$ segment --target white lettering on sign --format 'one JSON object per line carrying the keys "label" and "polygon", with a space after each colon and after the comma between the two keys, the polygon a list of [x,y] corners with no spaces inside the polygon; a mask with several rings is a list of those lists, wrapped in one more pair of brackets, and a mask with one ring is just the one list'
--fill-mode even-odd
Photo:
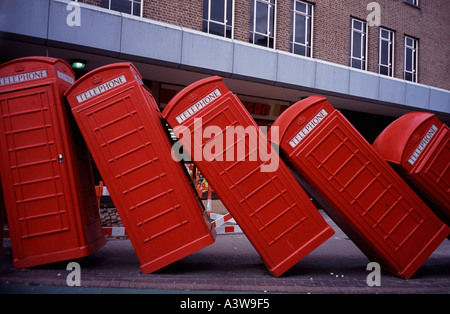
{"label": "white lettering on sign", "polygon": [[47,76],[47,71],[45,70],[41,70],[37,71],[18,74],[4,77],[0,77],[0,86],[1,86],[18,83],[28,81],[39,79],[48,77]]}
{"label": "white lettering on sign", "polygon": [[301,140],[307,136],[323,119],[328,114],[323,108],[312,120],[308,122],[309,123],[293,137],[289,143],[293,148],[295,148]]}
{"label": "white lettering on sign", "polygon": [[57,71],[57,74],[58,78],[59,78],[71,84],[75,83],[74,82],[74,81],[73,77],[70,76],[66,74],[59,71]]}
{"label": "white lettering on sign", "polygon": [[126,76],[122,75],[109,81],[105,83],[95,87],[87,91],[76,96],[77,99],[79,103],[81,103],[87,100],[100,94],[110,90],[118,86],[127,82],[125,77]]}
{"label": "white lettering on sign", "polygon": [[209,104],[214,100],[223,94],[218,90],[220,89],[215,89],[215,90],[196,103],[192,106],[176,117],[176,120],[180,123],[187,119],[195,113],[202,109]]}
{"label": "white lettering on sign", "polygon": [[425,149],[428,144],[436,133],[438,129],[434,124],[433,124],[417,147],[408,160],[408,161],[412,166],[415,163]]}

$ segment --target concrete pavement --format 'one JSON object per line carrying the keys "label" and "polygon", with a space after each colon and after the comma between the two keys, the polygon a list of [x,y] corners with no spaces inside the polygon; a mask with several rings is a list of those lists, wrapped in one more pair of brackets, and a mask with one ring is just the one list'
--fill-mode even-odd
{"label": "concrete pavement", "polygon": [[270,275],[254,248],[243,234],[218,235],[215,243],[152,274],[142,274],[139,270],[140,265],[130,241],[126,239],[119,240],[115,239],[108,240],[107,245],[88,257],[76,260],[80,265],[80,279],[81,287],[68,287],[66,279],[70,272],[65,269],[69,261],[40,266],[27,269],[15,269],[12,265],[12,253],[9,240],[5,240],[5,254],[0,257],[0,293],[50,293],[81,293],[142,292],[155,293],[198,292],[289,293],[367,293],[450,294],[450,241],[445,240],[422,266],[411,280],[402,279],[381,270],[380,286],[369,287],[366,280],[370,272],[365,269],[370,261],[361,252],[334,223],[330,218],[323,213],[327,221],[337,231],[335,235],[303,259],[281,277],[276,279]]}

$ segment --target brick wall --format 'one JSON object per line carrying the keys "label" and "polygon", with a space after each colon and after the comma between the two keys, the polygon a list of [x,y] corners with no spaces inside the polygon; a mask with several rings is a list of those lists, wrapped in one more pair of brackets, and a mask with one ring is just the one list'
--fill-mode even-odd
{"label": "brick wall", "polygon": [[[404,45],[404,38],[405,34],[419,39],[419,73],[418,82],[450,90],[450,18],[450,11],[447,0],[420,1],[420,8],[409,5],[402,0],[377,0],[381,8],[381,26],[395,31],[394,58],[394,76],[403,79]],[[319,59],[349,66],[350,40],[350,18],[354,17],[365,21],[370,12],[366,8],[370,0],[309,0],[314,6],[313,57]],[[181,1],[165,0],[144,0],[144,8],[143,17],[202,31],[203,0],[185,0]],[[277,0],[276,49],[290,52],[291,0]],[[250,12],[250,6],[251,0],[235,0],[235,10],[234,39],[249,42]],[[368,27],[368,71],[378,72],[378,27]],[[88,4],[100,5],[100,0],[79,0]]]}
{"label": "brick wall", "polygon": [[251,2],[248,0],[235,0],[234,31],[234,39],[249,42],[250,18]]}
{"label": "brick wall", "polygon": [[[381,26],[395,31],[394,54],[394,76],[403,79],[404,45],[404,36],[408,35],[419,39],[419,83],[450,89],[450,23],[448,18],[450,11],[447,0],[420,1],[420,8],[409,5],[402,0],[377,0],[381,8]],[[315,4],[313,55],[316,58],[349,66],[350,34],[350,16],[364,20],[370,12],[365,9],[370,1],[356,0],[316,0],[310,2]],[[368,27],[368,71],[378,72],[378,53],[379,27]]]}
{"label": "brick wall", "polygon": [[80,2],[92,5],[100,6],[101,0],[78,0],[78,2]]}
{"label": "brick wall", "polygon": [[174,1],[168,0],[164,1],[158,0],[147,1],[144,1],[144,16],[151,19],[197,30],[202,30],[203,0],[192,0]]}
{"label": "brick wall", "polygon": [[287,0],[278,0],[277,3],[276,31],[276,49],[286,51],[290,51],[291,15],[291,1]]}

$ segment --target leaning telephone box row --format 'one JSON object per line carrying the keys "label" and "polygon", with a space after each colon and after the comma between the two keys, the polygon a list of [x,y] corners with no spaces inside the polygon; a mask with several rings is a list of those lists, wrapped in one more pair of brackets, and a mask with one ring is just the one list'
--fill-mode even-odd
{"label": "leaning telephone box row", "polygon": [[[216,234],[188,176],[179,157],[192,159],[252,244],[273,276],[280,276],[334,234],[304,190],[323,199],[324,209],[367,255],[401,277],[410,278],[448,234],[449,229],[348,122],[341,114],[322,98],[311,97],[294,105],[279,117],[266,137],[234,93],[228,90],[220,77],[210,77],[194,83],[178,93],[161,113],[151,93],[143,84],[141,75],[131,63],[110,64],[92,71],[75,81],[74,74],[65,61],[49,58],[35,57],[14,60],[0,66],[0,97],[1,177],[13,251],[15,267],[27,267],[87,256],[104,245],[90,160],[94,161],[109,191],[145,273],[151,273],[215,242]],[[436,134],[424,154],[437,154],[426,173],[440,176],[435,181],[440,187],[448,192],[448,156],[448,127],[435,121]],[[174,146],[165,124],[175,131],[179,142]],[[282,159],[272,145],[280,145]],[[274,126],[279,130],[280,137],[274,136]],[[434,197],[442,203],[440,192]],[[174,148],[184,148],[182,155]]]}
{"label": "leaning telephone box row", "polygon": [[388,270],[401,277],[410,278],[446,237],[449,233],[449,229],[430,209],[371,146],[339,111],[335,109],[322,97],[312,96],[295,104],[282,113],[273,125],[279,127],[280,139],[277,143],[288,161],[319,195],[325,210],[362,251],[373,261],[377,261]]}

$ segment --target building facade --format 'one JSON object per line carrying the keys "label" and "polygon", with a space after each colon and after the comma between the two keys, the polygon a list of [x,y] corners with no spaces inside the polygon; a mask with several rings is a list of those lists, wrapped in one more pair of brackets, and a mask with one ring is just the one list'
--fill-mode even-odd
{"label": "building facade", "polygon": [[[132,0],[132,5],[129,0],[79,0],[82,2],[138,16],[216,35],[280,50],[394,77],[450,90],[450,44],[450,28],[448,20],[450,10],[445,0],[426,1],[410,0],[380,0],[375,2],[356,0],[343,0],[339,1],[325,0],[306,1],[300,0],[206,0],[171,1]],[[259,44],[255,36],[260,38]]]}
{"label": "building facade", "polygon": [[220,75],[230,89],[239,96],[258,123],[269,125],[284,108],[309,95],[318,94],[327,97],[334,107],[341,109],[370,142],[392,120],[409,111],[427,111],[436,113],[440,119],[448,124],[450,120],[450,11],[447,0],[338,0],[182,0],[81,0],[77,2],[65,0],[0,0],[0,29],[1,61],[29,55],[46,55],[70,61],[80,59],[86,63],[86,68],[76,73],[80,75],[101,65],[127,60],[135,63],[148,84],[161,107],[181,88],[205,76]]}

